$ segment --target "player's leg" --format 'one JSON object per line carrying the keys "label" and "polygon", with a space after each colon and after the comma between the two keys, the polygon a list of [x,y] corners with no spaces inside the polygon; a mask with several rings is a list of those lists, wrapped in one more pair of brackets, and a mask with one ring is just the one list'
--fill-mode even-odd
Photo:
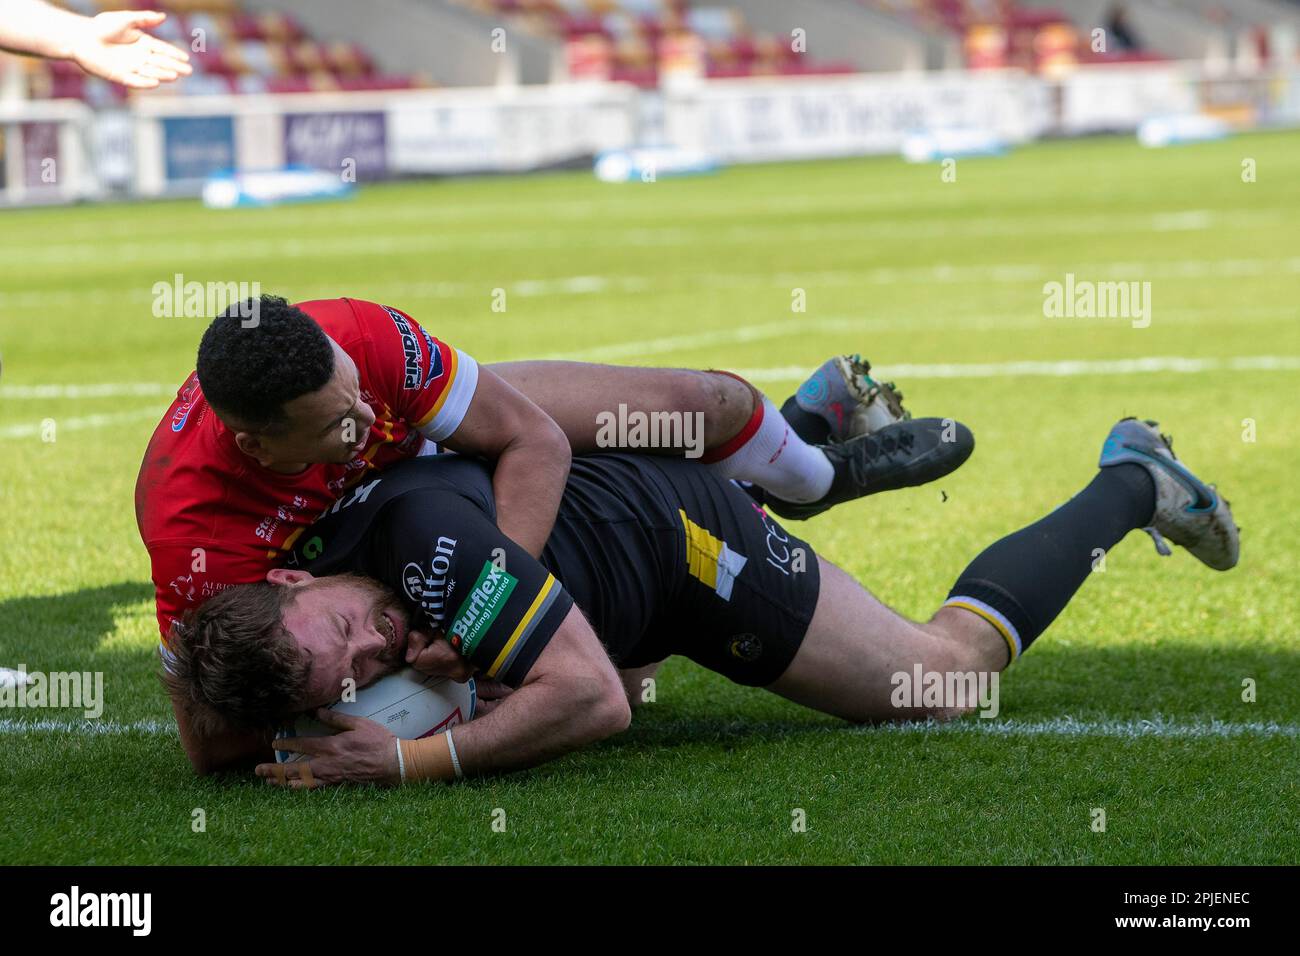
{"label": "player's leg", "polygon": [[684,536],[664,557],[677,562],[678,578],[671,584],[675,604],[664,609],[663,639],[653,650],[682,655],[738,684],[768,688],[808,706],[854,720],[886,719],[907,714],[889,710],[890,675],[921,661],[928,668],[999,669],[998,653],[1005,659],[1005,645],[994,630],[972,615],[961,645],[931,628],[908,621],[878,602],[840,570],[817,556],[811,546],[784,528],[733,485],[678,464],[662,471],[679,495],[678,514]]}
{"label": "player's leg", "polygon": [[766,689],[810,708],[855,722],[869,722],[958,715],[956,707],[919,708],[894,706],[891,697],[897,685],[895,674],[913,675],[916,665],[930,673],[989,673],[999,671],[1007,664],[1006,643],[990,623],[968,612],[946,611],[943,620],[928,625],[910,621],[877,600],[849,575],[825,559],[819,558],[820,587],[815,614],[789,668]]}
{"label": "player's leg", "polygon": [[[1044,518],[988,546],[960,575],[941,610],[925,626],[910,622],[881,605],[838,570],[823,561],[824,578],[813,618],[791,664],[768,689],[811,707],[854,720],[896,719],[915,715],[893,706],[891,677],[920,665],[926,672],[959,673],[1001,670],[1022,653],[1055,619],[1091,573],[1093,562],[1135,528],[1151,529],[1159,546],[1168,537],[1214,569],[1225,570],[1237,563],[1237,532],[1225,500],[1173,457],[1171,444],[1150,425],[1126,419],[1113,428],[1103,447],[1099,472],[1083,490]],[[948,715],[941,706],[935,715]]]}
{"label": "player's leg", "polygon": [[[629,367],[577,362],[535,360],[491,364],[490,368],[549,414],[566,433],[576,454],[604,451],[598,441],[600,417],[617,412],[620,404],[627,406],[628,412],[703,413],[702,451],[718,447],[740,432],[754,412],[753,391],[739,380],[722,375],[690,369]],[[668,452],[688,450],[682,446],[652,450]]]}
{"label": "player's leg", "polygon": [[[574,362],[526,361],[493,365],[491,369],[550,414],[567,434],[575,453],[621,449],[666,454],[690,454],[722,472],[722,477],[748,480],[779,496],[799,502],[820,499],[830,488],[835,472],[824,452],[787,433],[788,427],[773,404],[745,380],[720,372],[680,369],[624,367]],[[659,429],[654,448],[609,443],[622,437],[609,424],[641,417],[644,422],[664,413],[677,417],[678,429]],[[676,438],[682,441],[669,445],[667,438]]]}
{"label": "player's leg", "polygon": [[[611,446],[612,423],[631,416],[682,415],[676,437],[693,439],[692,451],[721,478],[748,481],[766,491],[766,499],[783,517],[806,518],[838,503],[869,494],[933,480],[963,464],[973,448],[973,439],[964,427],[947,419],[894,420],[904,414],[892,390],[885,392],[856,370],[866,368],[864,363],[844,365],[855,388],[838,385],[836,403],[823,402],[823,411],[837,422],[832,436],[849,434],[844,429],[875,430],[823,448],[804,441],[767,396],[742,379],[726,372],[621,367],[572,362],[533,361],[496,364],[491,369],[549,413],[565,432],[577,454],[626,445]],[[679,454],[688,449],[684,444],[664,444],[661,429],[659,447],[644,450]],[[865,405],[846,420],[842,406],[860,394]]]}

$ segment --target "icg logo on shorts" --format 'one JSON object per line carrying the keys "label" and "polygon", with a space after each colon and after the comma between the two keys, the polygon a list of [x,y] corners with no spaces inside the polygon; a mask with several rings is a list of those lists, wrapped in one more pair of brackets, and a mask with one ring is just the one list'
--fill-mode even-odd
{"label": "icg logo on shorts", "polygon": [[517,579],[492,562],[487,561],[469,594],[460,607],[448,633],[450,643],[464,656],[470,656],[486,631],[490,628],[509,598],[517,583]]}

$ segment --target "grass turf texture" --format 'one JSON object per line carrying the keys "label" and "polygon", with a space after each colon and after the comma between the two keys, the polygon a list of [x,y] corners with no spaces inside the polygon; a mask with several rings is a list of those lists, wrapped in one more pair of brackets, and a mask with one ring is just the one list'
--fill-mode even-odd
{"label": "grass turf texture", "polygon": [[[244,280],[297,299],[347,294],[391,303],[484,361],[540,356],[749,370],[778,402],[829,353],[859,350],[879,365],[1182,357],[1300,356],[1294,232],[1300,197],[1296,134],[1264,134],[1158,152],[1118,139],[1038,145],[1003,159],[959,161],[957,182],[941,183],[940,169],[884,158],[732,169],[713,177],[612,187],[581,173],[369,187],[351,203],[209,213],[191,202],[4,212],[0,284],[0,436],[0,666],[105,672],[104,732],[34,729],[31,720],[77,721],[79,711],[0,711],[0,830],[10,863],[570,863],[1283,863],[1297,860],[1298,571],[1291,482],[1300,446],[1296,370],[899,379],[913,411],[964,419],[979,441],[973,460],[943,483],[848,505],[797,530],[907,615],[928,615],[978,548],[1044,513],[1088,481],[1106,428],[1125,413],[1159,418],[1193,468],[1225,489],[1244,530],[1242,567],[1217,576],[1182,552],[1160,561],[1145,536],[1132,534],[1002,685],[1002,721],[1028,729],[995,735],[973,717],[955,727],[907,731],[853,728],[674,660],[624,736],[532,772],[453,787],[284,793],[247,778],[196,780],[169,732],[113,727],[171,718],[158,682],[147,558],[132,521],[133,476],[166,395],[29,399],[23,386],[182,382],[207,319],[152,317],[154,282]],[[1151,281],[1154,321],[1044,318],[1043,283],[1077,279]],[[1225,737],[1126,733],[1144,718],[1187,730],[1222,723],[1266,728]],[[1067,715],[1078,732],[1028,732]],[[1258,702],[1241,701],[1242,679],[1258,681]],[[1241,182],[1242,159],[1257,161],[1258,182]],[[1094,807],[1107,810],[1107,832],[1091,831]],[[807,312],[791,312],[793,289],[806,290]],[[206,810],[206,833],[190,829],[196,807]],[[792,832],[794,809],[807,812],[807,832]],[[38,434],[44,418],[58,423],[53,443]],[[506,290],[506,312],[492,311],[493,289]],[[505,810],[506,832],[492,830],[493,809]],[[1245,418],[1256,422],[1256,442],[1242,441]]]}

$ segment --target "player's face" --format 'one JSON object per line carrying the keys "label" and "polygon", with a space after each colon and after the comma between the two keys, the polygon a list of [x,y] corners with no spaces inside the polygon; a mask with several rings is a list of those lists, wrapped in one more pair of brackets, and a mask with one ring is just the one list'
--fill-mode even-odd
{"label": "player's face", "polygon": [[331,342],[335,355],[334,373],[330,381],[319,390],[299,397],[285,404],[284,411],[288,421],[288,427],[272,435],[260,435],[259,440],[269,458],[279,463],[347,463],[364,450],[375,416],[371,407],[361,398],[358,373],[354,361],[335,343]]}
{"label": "player's face", "polygon": [[351,678],[358,689],[403,665],[409,631],[409,617],[393,592],[372,579],[357,575],[341,575],[313,580],[295,589],[295,595],[283,615],[283,624],[297,642],[310,664],[306,700],[299,702],[301,709],[326,706],[339,700],[347,686],[344,681]]}

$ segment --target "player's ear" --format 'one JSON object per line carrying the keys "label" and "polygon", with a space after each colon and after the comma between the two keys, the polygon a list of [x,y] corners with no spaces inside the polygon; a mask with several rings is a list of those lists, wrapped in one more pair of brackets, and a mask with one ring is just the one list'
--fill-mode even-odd
{"label": "player's ear", "polygon": [[257,434],[246,431],[237,431],[235,435],[235,442],[241,451],[264,465],[268,463],[270,459],[265,446]]}
{"label": "player's ear", "polygon": [[281,568],[273,568],[267,572],[266,577],[267,583],[277,586],[299,587],[314,581],[314,576],[306,571]]}

